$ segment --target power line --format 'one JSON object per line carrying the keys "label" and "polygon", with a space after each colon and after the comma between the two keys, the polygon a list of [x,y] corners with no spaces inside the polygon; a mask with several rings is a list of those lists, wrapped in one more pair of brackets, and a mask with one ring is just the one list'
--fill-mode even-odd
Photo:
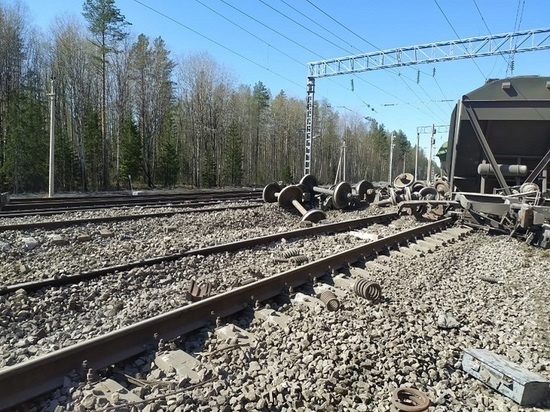
{"label": "power line", "polygon": [[[448,18],[445,13],[440,6],[437,0],[433,0],[443,15],[445,19],[459,40],[462,41],[460,37]],[[488,79],[487,78],[483,73],[477,63],[471,55],[470,56],[470,57],[472,61],[473,62],[484,79]]]}
{"label": "power line", "polygon": [[[401,80],[410,91],[418,98],[419,102],[423,103],[423,102],[418,95],[407,83],[400,75],[399,77]],[[441,120],[441,117],[434,112],[428,105],[424,103],[426,107],[433,115]],[[429,116],[429,114],[417,108],[417,110],[421,111],[424,114],[428,116]]]}
{"label": "power line", "polygon": [[[476,0],[473,0],[473,2],[484,24],[488,32],[491,36],[493,35],[487,24],[481,11],[478,5]],[[499,54],[508,65],[508,62],[506,58],[502,52]]]}
{"label": "power line", "polygon": [[305,30],[335,46],[346,52],[347,53],[352,54],[354,53],[350,51],[345,49],[328,39],[316,32],[312,30],[298,22],[279,10],[268,4],[263,0],[259,0],[259,2],[263,4],[267,7],[273,10],[277,13],[283,16]]}
{"label": "power line", "polygon": [[[309,4],[331,20],[346,30],[372,47],[379,51],[383,51],[379,47],[374,44],[352,30],[315,4],[310,0],[306,0]],[[368,82],[362,78],[355,75],[357,77],[361,80],[370,85],[386,93],[391,95],[391,94],[369,82]],[[385,69],[390,73],[397,76],[401,76],[401,74],[390,69]],[[446,100],[446,98],[437,81],[436,82],[438,86],[443,96]],[[426,103],[427,110],[431,110],[427,105]],[[428,93],[425,90],[424,92],[430,97]],[[404,100],[397,98],[400,100],[404,101]],[[415,109],[419,110],[418,108]]]}
{"label": "power line", "polygon": [[227,17],[208,6],[199,0],[194,0],[212,12],[236,26],[258,40],[262,42],[280,53],[285,56],[303,66],[305,65],[304,62],[301,62],[278,48],[273,46],[269,43],[240,25],[236,23]]}
{"label": "power line", "polygon": [[[525,4],[525,0],[518,0],[518,6],[516,12],[516,16],[514,26],[514,33],[518,31],[520,27],[522,19]],[[514,64],[515,52],[512,52],[509,60],[506,72],[506,76],[508,76],[508,72],[510,69],[511,74],[513,75],[514,68]],[[514,44],[514,50],[517,44],[517,40]],[[521,5],[521,12],[520,9],[520,3]]]}
{"label": "power line", "polygon": [[[320,24],[304,13],[297,9],[286,1],[284,0],[279,0],[283,3],[296,12],[327,32],[343,42],[344,43],[348,43],[347,41],[328,29],[324,26]],[[350,44],[348,45],[360,51],[362,51],[360,49]]]}
{"label": "power line", "polygon": [[251,63],[267,71],[272,73],[281,78],[297,86],[302,87],[301,85],[294,81],[270,69],[232,49],[209,37],[191,28],[169,16],[155,9],[144,3],[139,0],[134,0],[135,2],[167,19],[184,28],[192,32],[226,50]]}
{"label": "power line", "polygon": [[341,23],[316,5],[310,0],[306,0],[308,3],[319,11],[326,16],[342,27],[346,30],[365,42],[372,47],[378,50],[382,50],[376,46],[372,43],[365,39],[364,38]]}
{"label": "power line", "polygon": [[[286,39],[303,49],[323,59],[325,58],[312,50],[306,47],[302,44],[287,36],[275,29],[264,23],[247,13],[235,6],[229,3],[225,0],[218,0],[220,1],[233,9],[266,28]],[[342,88],[348,90],[347,88],[334,80],[330,79],[333,83]],[[364,102],[368,107],[372,107],[371,106]],[[383,91],[380,87],[379,89]]]}
{"label": "power line", "polygon": [[252,16],[236,7],[229,3],[225,0],[218,0],[220,1],[233,9],[249,18],[257,23],[274,32],[289,41],[303,49],[323,59],[323,57],[314,51],[304,46],[300,43],[277,30],[264,23]]}

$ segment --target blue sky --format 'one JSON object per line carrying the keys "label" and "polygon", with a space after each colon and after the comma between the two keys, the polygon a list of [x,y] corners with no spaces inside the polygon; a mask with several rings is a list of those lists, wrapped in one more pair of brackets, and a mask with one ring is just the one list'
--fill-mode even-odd
{"label": "blue sky", "polygon": [[[312,0],[117,0],[117,6],[132,25],[130,29],[134,36],[143,33],[151,38],[162,37],[174,57],[206,51],[234,75],[238,83],[251,84],[261,81],[276,95],[282,89],[287,95],[305,100],[308,62],[400,47],[524,30],[549,27],[550,0],[538,0]],[[418,126],[448,124],[452,107],[462,95],[482,85],[486,78],[501,78],[511,74],[506,60],[499,56],[462,60],[316,79],[316,100],[325,98],[343,115],[347,113],[373,117],[389,130],[403,130],[414,145]],[[31,22],[47,32],[55,17],[67,14],[81,18],[83,0],[20,0],[29,8]],[[550,75],[550,50],[516,54],[513,75]],[[429,137],[421,134],[420,147],[428,147]],[[441,133],[437,133],[436,146],[446,137]]]}

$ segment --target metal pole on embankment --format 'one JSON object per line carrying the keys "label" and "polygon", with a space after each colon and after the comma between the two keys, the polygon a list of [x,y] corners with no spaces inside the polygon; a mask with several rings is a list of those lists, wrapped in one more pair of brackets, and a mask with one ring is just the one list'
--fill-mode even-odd
{"label": "metal pole on embankment", "polygon": [[55,108],[54,101],[55,103],[54,83],[54,79],[52,76],[51,81],[51,91],[47,95],[50,100],[50,142],[49,165],[49,197],[54,197],[54,137],[55,115]]}

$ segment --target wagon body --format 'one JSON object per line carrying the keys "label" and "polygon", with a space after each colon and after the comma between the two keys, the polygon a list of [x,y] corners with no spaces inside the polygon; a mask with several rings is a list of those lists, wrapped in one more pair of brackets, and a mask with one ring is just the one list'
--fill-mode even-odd
{"label": "wagon body", "polygon": [[550,156],[550,77],[532,76],[523,76],[489,81],[481,87],[463,96],[452,112],[446,158],[443,165],[447,172],[451,184],[457,191],[494,194],[499,193],[510,195],[527,183],[536,183],[543,193],[546,192],[547,169]]}

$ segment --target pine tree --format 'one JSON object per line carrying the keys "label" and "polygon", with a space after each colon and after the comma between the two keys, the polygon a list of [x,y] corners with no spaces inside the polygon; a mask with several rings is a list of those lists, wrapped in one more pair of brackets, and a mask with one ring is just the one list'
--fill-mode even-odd
{"label": "pine tree", "polygon": [[242,138],[237,124],[234,120],[229,127],[227,147],[225,154],[224,180],[227,184],[237,186],[241,185],[243,175],[242,162],[243,164],[242,142]]}
{"label": "pine tree", "polygon": [[128,118],[123,121],[121,127],[121,173],[123,177],[129,176],[135,180],[142,176],[143,168],[141,138],[136,124],[132,119]]}
{"label": "pine tree", "polygon": [[206,150],[204,157],[204,160],[202,165],[201,178],[201,186],[208,188],[216,186],[216,165],[214,157],[214,154],[212,150]]}
{"label": "pine tree", "polygon": [[62,133],[56,133],[55,138],[55,186],[56,190],[74,191],[80,187],[81,179],[81,175],[80,164],[76,150],[72,143],[68,138],[65,131]]}
{"label": "pine tree", "polygon": [[158,175],[163,182],[164,186],[171,187],[175,186],[178,180],[179,168],[179,162],[175,135],[173,131],[174,129],[173,123],[171,119],[167,120],[165,118],[163,130],[165,132],[163,133],[158,166]]}
{"label": "pine tree", "polygon": [[90,108],[86,110],[83,127],[83,135],[85,155],[87,162],[86,166],[88,175],[92,181],[84,181],[84,190],[88,190],[90,183],[92,190],[98,190],[102,185],[101,173],[103,156],[102,158],[102,141],[100,116],[97,110],[95,110]]}
{"label": "pine tree", "polygon": [[125,38],[129,34],[124,30],[128,23],[115,5],[115,0],[86,0],[83,5],[83,15],[88,23],[88,27],[94,38],[93,43],[99,48],[101,73],[101,92],[100,129],[102,140],[102,184],[103,188],[107,188],[109,184],[109,147],[107,138],[106,117],[107,69],[107,60],[108,54],[114,50],[114,45]]}
{"label": "pine tree", "polygon": [[46,119],[46,109],[44,103],[38,99],[36,91],[28,87],[13,93],[9,100],[6,119],[6,160],[1,169],[5,179],[5,183],[12,192],[17,193],[29,191],[42,191],[47,187],[48,165],[48,143]]}
{"label": "pine tree", "polygon": [[290,183],[289,184],[293,182],[293,177],[291,169],[289,164],[286,164],[283,168],[283,173],[282,178],[283,182],[288,183]]}

